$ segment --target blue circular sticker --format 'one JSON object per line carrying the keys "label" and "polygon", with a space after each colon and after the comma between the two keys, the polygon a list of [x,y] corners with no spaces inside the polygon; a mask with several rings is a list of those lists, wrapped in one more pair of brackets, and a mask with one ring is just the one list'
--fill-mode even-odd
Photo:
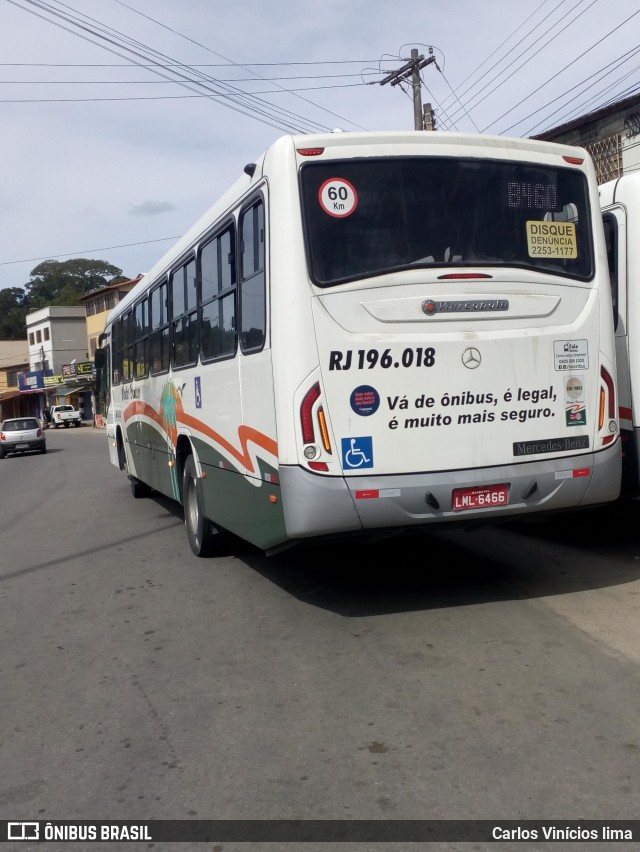
{"label": "blue circular sticker", "polygon": [[380,397],[376,389],[370,386],[363,385],[356,388],[352,393],[350,399],[351,406],[354,412],[362,416],[368,416],[375,413],[378,409],[380,404]]}

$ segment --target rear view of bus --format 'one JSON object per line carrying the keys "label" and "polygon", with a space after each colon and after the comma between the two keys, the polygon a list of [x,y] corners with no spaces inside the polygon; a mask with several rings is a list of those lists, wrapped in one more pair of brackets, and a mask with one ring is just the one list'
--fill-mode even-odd
{"label": "rear view of bus", "polygon": [[[606,503],[619,496],[621,461],[615,381],[615,356],[609,285],[594,170],[588,154],[581,149],[535,141],[441,133],[374,133],[290,138],[279,154],[295,161],[310,293],[308,317],[298,316],[316,356],[315,367],[300,377],[289,362],[287,378],[274,369],[275,387],[295,399],[296,446],[281,440],[287,430],[279,423],[280,473],[285,525],[289,538],[444,522],[474,523]],[[296,259],[279,251],[278,222],[271,211],[271,283],[278,281]],[[290,320],[283,295],[271,286],[274,362],[284,334],[276,326]]]}

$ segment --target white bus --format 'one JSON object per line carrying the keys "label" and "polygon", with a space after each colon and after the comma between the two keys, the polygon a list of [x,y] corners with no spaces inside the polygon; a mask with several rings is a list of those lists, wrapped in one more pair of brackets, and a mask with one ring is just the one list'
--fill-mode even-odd
{"label": "white bus", "polygon": [[633,171],[600,186],[600,201],[602,209],[612,291],[617,363],[617,379],[619,399],[619,419],[622,442],[622,495],[629,497],[640,496],[640,243],[633,237],[640,232],[640,171]]}
{"label": "white bus", "polygon": [[585,150],[538,141],[453,133],[413,131],[286,136],[276,140],[254,165],[143,278],[109,316],[98,361],[105,362],[107,425],[112,463],[128,473],[134,497],[154,490],[183,503],[188,541],[197,556],[209,552],[217,532],[228,530],[270,553],[301,540],[349,535],[372,537],[406,532],[441,523],[493,523],[530,513],[591,506],[612,501],[619,496],[621,459],[615,381],[615,356],[607,262],[593,165]]}

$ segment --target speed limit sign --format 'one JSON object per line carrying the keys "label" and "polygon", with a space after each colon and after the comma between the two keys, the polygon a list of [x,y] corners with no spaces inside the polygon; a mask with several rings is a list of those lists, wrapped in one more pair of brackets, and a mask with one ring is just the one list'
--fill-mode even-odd
{"label": "speed limit sign", "polygon": [[334,217],[345,217],[351,215],[356,209],[358,202],[358,197],[357,192],[353,185],[345,179],[334,177],[325,181],[320,188],[319,193],[319,201],[325,212]]}

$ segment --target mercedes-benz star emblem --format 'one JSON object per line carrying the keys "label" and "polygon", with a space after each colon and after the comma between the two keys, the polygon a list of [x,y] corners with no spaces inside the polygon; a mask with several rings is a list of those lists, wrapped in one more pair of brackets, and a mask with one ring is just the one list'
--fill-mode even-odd
{"label": "mercedes-benz star emblem", "polygon": [[462,364],[469,369],[475,369],[481,364],[481,356],[479,351],[474,348],[467,348],[462,355]]}

